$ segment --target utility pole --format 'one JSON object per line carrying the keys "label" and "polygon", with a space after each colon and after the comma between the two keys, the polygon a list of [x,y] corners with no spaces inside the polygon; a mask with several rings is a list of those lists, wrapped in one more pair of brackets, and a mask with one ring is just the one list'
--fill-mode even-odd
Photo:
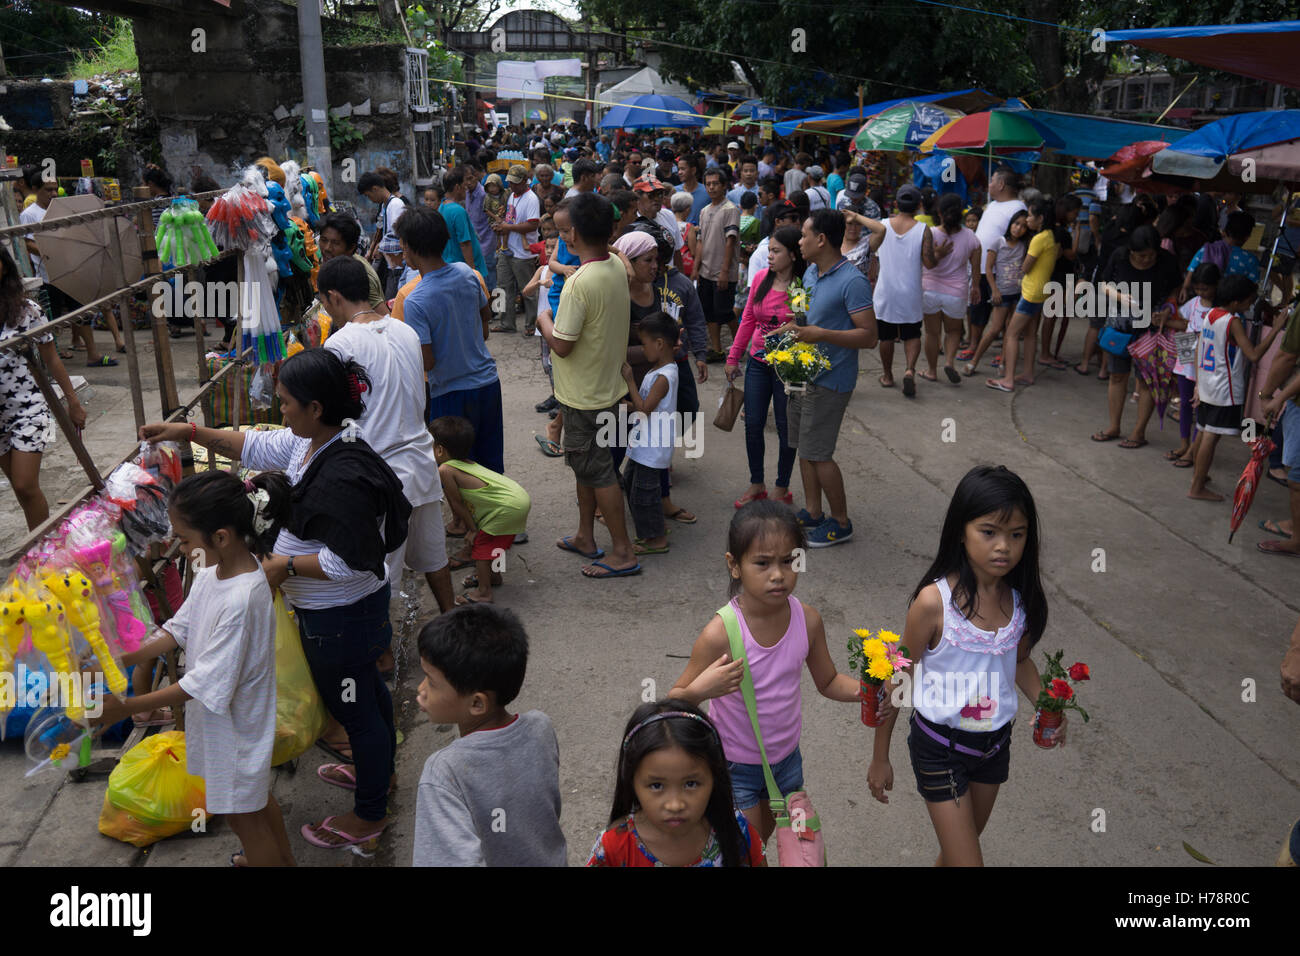
{"label": "utility pole", "polygon": [[301,69],[303,89],[303,113],[307,143],[307,162],[319,172],[328,186],[329,196],[337,196],[339,184],[334,181],[331,150],[328,128],[328,106],[326,92],[319,0],[299,0],[298,11]]}

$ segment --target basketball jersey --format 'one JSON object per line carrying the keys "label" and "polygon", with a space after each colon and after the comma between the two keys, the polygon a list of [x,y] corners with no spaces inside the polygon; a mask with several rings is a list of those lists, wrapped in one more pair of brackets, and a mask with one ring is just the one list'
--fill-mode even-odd
{"label": "basketball jersey", "polygon": [[1198,346],[1196,373],[1197,389],[1200,401],[1211,405],[1228,407],[1243,404],[1245,388],[1244,357],[1239,348],[1231,342],[1229,331],[1232,321],[1237,318],[1232,312],[1216,307],[1206,315]]}

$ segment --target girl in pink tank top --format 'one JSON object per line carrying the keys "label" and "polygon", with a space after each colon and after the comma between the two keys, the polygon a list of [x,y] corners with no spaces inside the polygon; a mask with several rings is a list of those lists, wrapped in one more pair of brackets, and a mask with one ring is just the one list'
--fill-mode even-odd
{"label": "girl in pink tank top", "polygon": [[[756,500],[737,512],[730,526],[726,558],[731,578],[731,605],[736,612],[753,683],[764,748],[778,786],[783,794],[803,787],[799,745],[802,722],[800,678],[806,664],[820,692],[829,699],[853,703],[859,702],[858,682],[852,677],[838,672],[827,648],[821,615],[792,596],[806,545],[805,532],[790,507],[770,500]],[[736,805],[766,841],[775,828],[762,772],[760,752],[740,688],[744,661],[732,661],[727,633],[721,618],[715,615],[694,643],[690,662],[668,696],[697,705],[712,698],[708,716],[717,729],[729,766]]]}

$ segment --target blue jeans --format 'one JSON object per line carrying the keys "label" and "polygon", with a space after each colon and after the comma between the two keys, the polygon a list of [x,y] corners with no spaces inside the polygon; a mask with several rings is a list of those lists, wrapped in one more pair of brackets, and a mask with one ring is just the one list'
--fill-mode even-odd
{"label": "blue jeans", "polygon": [[347,606],[316,610],[295,608],[305,656],[313,679],[328,711],[346,730],[355,761],[356,788],[353,811],[363,820],[377,822],[387,817],[387,796],[391,777],[395,769],[396,732],[392,697],[375,664],[391,644],[393,634],[389,614],[390,586],[386,584],[376,592]]}
{"label": "blue jeans", "polygon": [[764,468],[765,448],[764,431],[770,402],[774,412],[779,444],[776,487],[789,488],[797,451],[788,446],[787,421],[787,397],[784,387],[770,366],[749,356],[744,377],[744,401],[746,446],[752,484],[764,484]]}

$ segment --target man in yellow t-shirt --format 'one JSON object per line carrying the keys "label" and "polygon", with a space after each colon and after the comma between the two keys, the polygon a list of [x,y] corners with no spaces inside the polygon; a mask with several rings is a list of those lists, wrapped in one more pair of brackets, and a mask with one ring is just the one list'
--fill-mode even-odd
{"label": "man in yellow t-shirt", "polygon": [[[593,563],[582,568],[583,575],[595,578],[620,577],[641,572],[626,527],[623,499],[610,449],[618,416],[618,404],[628,390],[622,376],[629,335],[631,309],[627,273],[620,259],[611,255],[607,246],[614,230],[613,205],[596,192],[572,196],[567,206],[574,236],[571,250],[579,257],[580,267],[564,284],[556,322],[542,312],[536,325],[551,350],[555,392],[564,420],[563,446],[567,465],[574,471],[579,501],[579,528],[576,534],[559,540],[556,546],[592,559]],[[607,560],[594,538],[594,516],[598,505],[613,540]]]}

